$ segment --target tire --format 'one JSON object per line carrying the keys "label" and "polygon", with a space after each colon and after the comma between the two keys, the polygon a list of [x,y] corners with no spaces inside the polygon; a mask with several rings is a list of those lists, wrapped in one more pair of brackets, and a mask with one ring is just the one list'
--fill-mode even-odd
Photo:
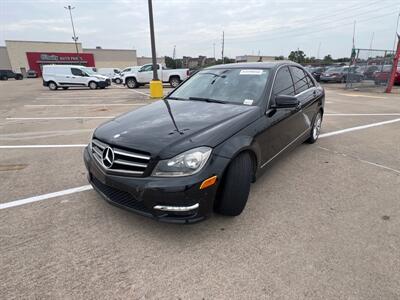
{"label": "tire", "polygon": [[50,90],[57,90],[58,88],[57,84],[54,82],[52,81],[48,83],[48,86]]}
{"label": "tire", "polygon": [[22,80],[23,78],[23,76],[21,75],[17,75],[15,79],[18,80]]}
{"label": "tire", "polygon": [[245,152],[246,153],[239,154],[230,164],[224,175],[223,181],[220,187],[215,208],[215,211],[223,215],[232,216],[237,216],[241,214],[246,205],[253,176],[253,162],[250,154]]}
{"label": "tire", "polygon": [[90,84],[88,85],[91,90],[93,90],[97,89],[98,86],[96,82],[92,81],[88,83]]}
{"label": "tire", "polygon": [[100,89],[105,89],[104,85],[103,87],[100,87]]}
{"label": "tire", "polygon": [[67,87],[62,87],[63,90],[67,90],[69,88]]}
{"label": "tire", "polygon": [[119,85],[120,84],[122,83],[122,80],[118,78],[115,80],[115,83]]}
{"label": "tire", "polygon": [[170,78],[169,82],[172,88],[176,88],[180,83],[181,82],[179,78],[175,76],[174,76]]}
{"label": "tire", "polygon": [[318,112],[314,118],[314,120],[311,129],[310,135],[308,139],[307,138],[307,143],[311,144],[315,143],[318,139],[320,133],[322,121],[322,116],[321,111],[318,111]]}
{"label": "tire", "polygon": [[4,81],[8,80],[8,77],[7,76],[3,76],[2,75],[1,80],[6,80]]}
{"label": "tire", "polygon": [[345,83],[346,82],[346,78],[343,76],[340,81],[340,83]]}
{"label": "tire", "polygon": [[135,78],[128,78],[126,81],[126,86],[131,89],[138,88],[139,86],[139,85],[136,80]]}

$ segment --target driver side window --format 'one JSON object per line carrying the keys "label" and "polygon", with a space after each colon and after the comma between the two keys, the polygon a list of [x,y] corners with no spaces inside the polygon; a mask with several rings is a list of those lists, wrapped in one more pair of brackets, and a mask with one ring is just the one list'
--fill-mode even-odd
{"label": "driver side window", "polygon": [[143,72],[152,71],[153,67],[152,69],[152,65],[149,65],[142,67],[140,71]]}
{"label": "driver side window", "polygon": [[294,86],[292,78],[290,73],[288,67],[282,67],[278,72],[275,79],[273,90],[272,95],[273,93],[273,96],[281,95],[285,95],[294,96],[295,94]]}
{"label": "driver side window", "polygon": [[80,77],[84,76],[84,74],[81,69],[75,68],[71,68],[71,71],[72,75],[78,76],[82,76]]}

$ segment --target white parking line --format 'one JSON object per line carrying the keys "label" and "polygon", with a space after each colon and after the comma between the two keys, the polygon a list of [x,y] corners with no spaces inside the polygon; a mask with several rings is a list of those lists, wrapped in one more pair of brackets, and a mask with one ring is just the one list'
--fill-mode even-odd
{"label": "white parking line", "polygon": [[23,105],[26,107],[87,107],[108,106],[142,106],[147,104],[149,103],[144,103],[124,104],[114,103],[112,104],[108,103],[90,104],[84,103],[86,104],[39,104]]}
{"label": "white parking line", "polygon": [[346,96],[351,97],[363,97],[367,98],[382,99],[387,99],[387,97],[375,96],[366,95],[352,94],[348,94],[338,93],[338,95]]}
{"label": "white parking line", "polygon": [[9,208],[19,206],[30,203],[36,202],[53,198],[66,195],[89,190],[93,189],[91,185],[85,185],[80,187],[72,188],[56,192],[46,194],[27,198],[13,201],[4,203],[0,203],[0,210]]}
{"label": "white parking line", "polygon": [[78,147],[81,148],[87,146],[87,144],[56,144],[50,145],[52,144],[48,145],[2,145],[1,144],[0,149],[21,149],[30,148],[28,149],[35,148],[74,148]]}
{"label": "white parking line", "polygon": [[114,116],[106,116],[102,117],[98,116],[94,117],[83,117],[74,116],[70,117],[14,117],[6,118],[6,120],[62,120],[81,119],[110,119],[116,117]]}
{"label": "white parking line", "polygon": [[393,123],[400,122],[400,118],[396,119],[380,122],[370,124],[359,126],[349,128],[341,130],[325,133],[320,135],[319,137],[322,138],[337,135],[349,132],[365,129],[369,128],[374,127],[380,126]]}
{"label": "white parking line", "polygon": [[383,165],[365,160],[355,156],[350,155],[333,150],[323,147],[318,146],[318,148],[332,153],[346,157],[352,158],[364,163],[366,163],[380,168],[384,169],[400,174],[400,170],[397,170]]}
{"label": "white parking line", "polygon": [[132,89],[133,92],[144,95],[149,96],[150,96],[150,94],[142,92]]}
{"label": "white parking line", "polygon": [[323,115],[326,116],[400,116],[400,113],[327,113]]}

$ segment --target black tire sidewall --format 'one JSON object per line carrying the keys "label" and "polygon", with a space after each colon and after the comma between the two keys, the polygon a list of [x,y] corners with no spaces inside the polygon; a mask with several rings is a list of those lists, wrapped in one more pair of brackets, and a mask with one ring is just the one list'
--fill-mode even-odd
{"label": "black tire sidewall", "polygon": [[218,213],[229,216],[238,216],[243,210],[245,208],[250,190],[250,186],[253,178],[253,162],[250,153],[244,152],[234,158],[229,165],[225,173],[219,189],[215,205],[215,209]]}
{"label": "black tire sidewall", "polygon": [[315,114],[314,119],[311,127],[310,134],[309,138],[307,139],[307,143],[312,144],[316,142],[318,140],[319,136],[318,134],[317,138],[314,138],[313,136],[313,132],[314,128],[317,118],[317,117],[319,114],[322,122],[322,116],[321,111],[318,111],[316,115]]}
{"label": "black tire sidewall", "polygon": [[[136,79],[132,78],[129,78],[126,82],[127,87],[131,89],[137,88],[138,86]],[[131,87],[130,84],[128,83],[133,82],[133,84]]]}

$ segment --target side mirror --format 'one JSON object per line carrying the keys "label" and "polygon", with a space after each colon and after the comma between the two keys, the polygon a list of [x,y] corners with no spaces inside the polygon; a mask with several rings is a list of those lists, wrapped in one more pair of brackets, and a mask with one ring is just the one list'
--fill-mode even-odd
{"label": "side mirror", "polygon": [[274,104],[273,108],[294,108],[298,106],[299,106],[300,102],[297,98],[298,97],[287,95],[279,95],[275,97],[275,106]]}

